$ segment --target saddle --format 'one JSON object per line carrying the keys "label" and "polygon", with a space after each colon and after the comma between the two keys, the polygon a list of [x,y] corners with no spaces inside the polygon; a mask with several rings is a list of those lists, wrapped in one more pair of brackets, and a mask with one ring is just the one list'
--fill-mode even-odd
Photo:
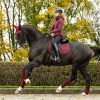
{"label": "saddle", "polygon": [[[70,45],[68,40],[65,40],[61,41],[62,42],[58,45],[59,51],[60,56],[61,55],[65,55],[69,53],[70,49]],[[48,51],[49,53],[53,53],[53,49],[51,45],[51,41],[49,41],[48,44]]]}

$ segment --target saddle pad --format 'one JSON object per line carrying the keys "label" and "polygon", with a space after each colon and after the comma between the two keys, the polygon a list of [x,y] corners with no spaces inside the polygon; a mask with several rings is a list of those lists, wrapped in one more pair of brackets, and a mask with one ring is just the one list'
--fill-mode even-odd
{"label": "saddle pad", "polygon": [[64,43],[59,45],[59,50],[60,54],[68,54],[70,50],[70,46],[69,43]]}
{"label": "saddle pad", "polygon": [[[69,43],[63,43],[59,44],[59,53],[62,54],[68,54],[70,50],[70,46]],[[52,48],[50,40],[48,43],[48,52],[51,53],[53,49]]]}

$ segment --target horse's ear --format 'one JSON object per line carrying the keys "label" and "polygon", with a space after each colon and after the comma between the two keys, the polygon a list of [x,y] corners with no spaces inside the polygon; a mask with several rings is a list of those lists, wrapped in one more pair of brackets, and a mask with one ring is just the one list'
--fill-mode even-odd
{"label": "horse's ear", "polygon": [[12,26],[15,28],[17,29],[15,30],[21,30],[22,28],[23,27],[19,24],[18,26],[14,25]]}
{"label": "horse's ear", "polygon": [[22,28],[21,24],[19,24],[19,28],[21,31]]}
{"label": "horse's ear", "polygon": [[16,28],[18,27],[16,25],[11,25]]}

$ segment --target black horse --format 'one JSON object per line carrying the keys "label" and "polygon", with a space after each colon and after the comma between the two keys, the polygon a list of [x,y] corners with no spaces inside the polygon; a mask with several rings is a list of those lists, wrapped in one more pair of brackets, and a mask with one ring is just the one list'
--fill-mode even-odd
{"label": "black horse", "polygon": [[[16,38],[20,46],[24,46],[22,45],[27,41],[29,45],[29,57],[28,55],[29,61],[22,70],[22,77],[21,82],[19,88],[14,92],[16,93],[20,93],[26,84],[30,82],[29,77],[31,72],[34,67],[39,67],[41,65],[48,65],[50,63],[48,59],[50,55],[50,53],[48,51],[48,43],[50,40],[50,38],[45,36],[39,31],[37,29],[30,25],[22,25],[24,26],[18,25],[20,26],[14,26],[16,29],[16,33],[15,31],[16,37]],[[64,88],[67,84],[68,85],[73,81],[77,79],[77,72],[80,71],[81,75],[82,75],[86,82],[86,86],[84,94],[89,94],[90,91],[91,79],[87,71],[87,65],[88,65],[90,60],[92,56],[91,50],[92,48],[95,53],[95,57],[96,56],[100,57],[100,48],[96,47],[91,47],[87,45],[77,42],[73,42],[69,43],[70,47],[70,51],[69,53],[64,55],[60,55],[62,59],[61,62],[52,62],[51,65],[56,66],[72,65],[72,69],[71,76],[69,80],[65,80],[57,89],[56,92],[61,92],[63,87]]]}

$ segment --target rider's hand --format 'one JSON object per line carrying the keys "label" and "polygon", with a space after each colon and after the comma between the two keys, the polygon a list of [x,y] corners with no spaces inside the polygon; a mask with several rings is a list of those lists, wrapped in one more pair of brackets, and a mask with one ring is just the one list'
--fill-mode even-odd
{"label": "rider's hand", "polygon": [[54,33],[49,34],[53,37],[54,37]]}
{"label": "rider's hand", "polygon": [[48,31],[49,35],[52,37],[54,37],[54,33],[51,32],[53,31]]}

